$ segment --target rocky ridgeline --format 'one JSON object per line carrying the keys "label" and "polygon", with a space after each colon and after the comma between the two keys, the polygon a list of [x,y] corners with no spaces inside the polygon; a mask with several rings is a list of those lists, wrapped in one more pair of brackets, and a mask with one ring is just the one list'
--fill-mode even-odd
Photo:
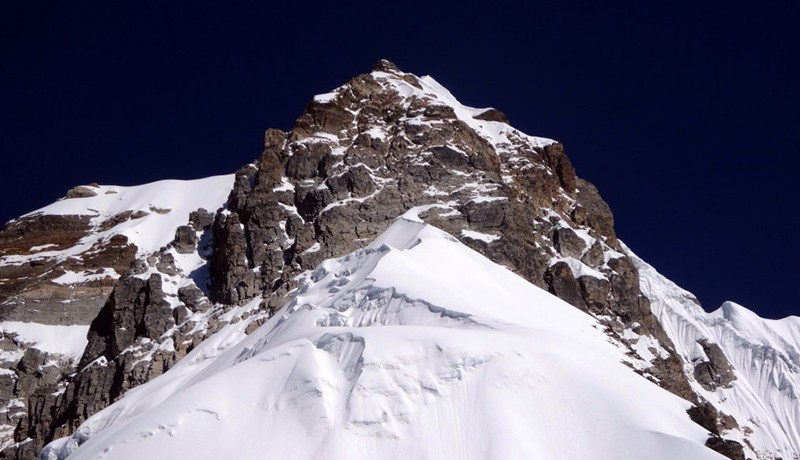
{"label": "rocky ridgeline", "polygon": [[[257,161],[239,169],[227,206],[214,214],[195,212],[188,225],[177,229],[174,242],[144,260],[136,260],[123,276],[91,322],[88,345],[74,375],[57,377],[53,385],[27,393],[27,415],[14,431],[15,444],[1,454],[11,458],[33,458],[46,442],[70,433],[89,416],[118,399],[127,390],[161,374],[224,323],[239,322],[250,331],[284,303],[296,284],[296,276],[328,258],[351,252],[377,237],[394,219],[413,207],[423,207],[422,219],[450,233],[473,248],[575,306],[600,318],[612,338],[630,351],[632,368],[670,391],[697,404],[689,415],[710,431],[709,446],[736,459],[742,448],[718,437],[727,424],[725,416],[696,396],[686,379],[682,362],[639,288],[638,272],[616,239],[612,213],[593,185],[577,177],[560,143],[525,135],[510,126],[502,113],[493,109],[478,110],[464,107],[434,81],[403,72],[387,61],[380,61],[371,74],[360,75],[333,92],[313,99],[289,133],[271,129],[266,132],[263,152]],[[174,263],[183,254],[195,254],[207,260],[208,282],[180,270]],[[724,385],[726,367],[709,343],[709,365],[696,371],[704,380]],[[2,235],[14,235],[14,222]],[[63,244],[70,244],[72,235],[66,231]],[[85,231],[76,220],[74,232]]]}

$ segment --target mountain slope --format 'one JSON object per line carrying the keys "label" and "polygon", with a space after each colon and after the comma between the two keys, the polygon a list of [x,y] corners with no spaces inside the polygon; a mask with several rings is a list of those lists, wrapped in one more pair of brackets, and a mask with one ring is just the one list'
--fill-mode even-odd
{"label": "mountain slope", "polygon": [[79,441],[86,441],[68,458],[215,458],[223,455],[238,458],[594,458],[709,459],[722,457],[705,447],[706,431],[692,422],[685,411],[690,404],[635,375],[623,362],[626,350],[609,342],[597,321],[467,248],[451,236],[417,220],[411,212],[363,250],[325,262],[303,278],[293,300],[250,337],[224,330],[203,343],[168,373],[127,394],[122,400],[89,419],[70,440],[62,440],[47,448],[43,458],[63,458]]}
{"label": "mountain slope", "polygon": [[[66,198],[9,222],[0,234],[0,380],[0,448],[15,448],[37,436],[37,427],[52,423],[52,407],[58,404],[67,389],[69,376],[75,373],[88,342],[87,333],[121,276],[129,272],[137,259],[140,270],[162,247],[173,246],[177,231],[186,237],[181,250],[184,254],[174,253],[172,269],[183,272],[182,277],[191,282],[192,272],[205,265],[205,260],[186,254],[196,249],[186,250],[196,238],[195,231],[187,226],[191,222],[202,227],[202,215],[211,220],[213,212],[224,205],[234,179],[233,174],[190,181],[165,180],[133,187],[91,185],[78,187],[68,192]],[[28,459],[37,452],[28,452]]]}
{"label": "mountain slope", "polygon": [[800,458],[800,328],[800,318],[792,316],[779,320],[763,319],[744,307],[728,301],[711,313],[705,312],[693,296],[662,276],[652,267],[627,250],[639,271],[643,291],[652,301],[653,310],[672,339],[678,352],[683,358],[685,371],[695,391],[738,422],[741,432],[732,431],[729,435],[740,439],[759,458]]}
{"label": "mountain slope", "polygon": [[[0,236],[0,297],[2,307],[0,319],[55,324],[89,324],[103,305],[116,279],[128,269],[133,260],[146,257],[172,241],[178,227],[189,223],[190,213],[202,208],[213,213],[225,203],[234,179],[231,174],[190,181],[165,180],[133,187],[111,186],[82,186],[72,190],[66,198],[25,215],[8,223]],[[41,304],[35,309],[29,308],[28,304],[32,299]]]}
{"label": "mountain slope", "polygon": [[[167,184],[155,194],[129,194],[126,202],[99,212],[91,200],[115,203],[101,187],[77,187],[55,206],[75,208],[65,215],[36,213],[11,222],[0,234],[0,252],[12,258],[48,250],[79,255],[0,267],[1,280],[0,300],[33,324],[89,324],[84,352],[54,370],[36,350],[20,355],[14,338],[0,377],[0,402],[6,405],[2,457],[29,460],[48,442],[67,437],[48,452],[62,455],[92,435],[84,450],[130,435],[125,425],[146,437],[151,433],[140,424],[158,419],[153,436],[160,438],[175,421],[164,405],[183,412],[183,391],[205,393],[214,381],[238,391],[217,396],[235,406],[243,394],[275,402],[299,421],[328,417],[317,425],[331,434],[332,444],[309,444],[309,449],[334,449],[337,441],[364,449],[364,439],[416,430],[423,440],[431,418],[457,412],[459,429],[479,430],[465,415],[471,408],[498,426],[497,442],[471,445],[472,451],[499,454],[521,436],[509,424],[519,420],[528,430],[549,434],[519,448],[570,451],[569,433],[583,435],[572,454],[585,457],[588,450],[626,456],[606,439],[620,439],[663,456],[677,443],[692,452],[704,442],[731,458],[790,456],[791,432],[767,426],[764,434],[751,436],[736,403],[715,397],[736,373],[711,335],[699,345],[705,358],[696,362],[697,346],[669,322],[670,292],[653,290],[652,275],[616,237],[613,215],[594,186],[578,177],[560,143],[520,133],[498,110],[466,107],[433,79],[404,72],[385,60],[370,71],[311,101],[290,131],[266,130],[262,154],[233,175],[203,180],[187,194]],[[488,273],[509,286],[442,264],[446,259],[402,256],[439,249],[432,241],[454,239],[577,309],[565,314],[564,303],[475,261],[475,273]],[[488,380],[519,370],[520,385],[539,384],[543,394],[510,385],[525,412],[502,421],[492,407],[511,406],[507,389],[476,394]],[[572,411],[572,423],[586,430],[548,429],[536,411],[556,411],[545,395]],[[347,385],[357,381],[368,387],[373,380],[378,390],[360,406],[346,406]],[[380,237],[401,216],[440,228],[450,237],[428,226],[396,237]],[[267,364],[258,358],[274,353],[272,336],[304,344]],[[650,396],[656,403],[640,400],[637,413],[614,385]],[[238,377],[243,368],[258,374],[274,371],[277,381],[260,378],[258,389]],[[406,358],[419,360],[406,382],[391,369]],[[216,418],[196,420],[190,415],[188,436],[200,436]],[[596,402],[579,372],[584,367],[605,400]],[[341,274],[332,285],[318,284],[330,274],[314,269],[327,258],[327,270]],[[392,365],[373,375],[363,361],[382,363],[381,352]],[[758,405],[766,394],[751,391],[735,401]],[[593,357],[616,378],[606,380],[584,355]],[[321,307],[294,311],[280,309],[293,301]],[[472,356],[488,341],[487,362]],[[461,246],[449,256],[472,263]],[[381,238],[389,238],[397,250],[381,251]],[[396,271],[427,275],[427,284]],[[447,395],[470,400],[451,408]],[[553,313],[531,316],[539,304]],[[653,383],[684,399],[669,399]],[[406,356],[401,343],[424,355]],[[430,242],[418,248],[407,245],[418,238]],[[355,279],[345,273],[352,268],[367,278]],[[445,378],[456,367],[464,379]],[[700,428],[686,424],[685,408]],[[376,449],[389,449],[385,443],[366,442]],[[654,419],[661,410],[669,427]],[[283,328],[294,330],[292,339],[281,335]],[[675,444],[655,432],[677,436]],[[352,253],[353,266],[339,256]],[[79,283],[62,287],[54,279]],[[520,295],[510,299],[504,288]]]}

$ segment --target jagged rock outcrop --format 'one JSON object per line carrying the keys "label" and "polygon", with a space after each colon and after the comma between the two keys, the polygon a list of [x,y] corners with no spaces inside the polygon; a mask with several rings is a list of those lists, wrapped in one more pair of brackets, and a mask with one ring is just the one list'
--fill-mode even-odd
{"label": "jagged rock outcrop", "polygon": [[[11,402],[0,414],[0,424],[14,427],[12,437],[19,442],[0,453],[0,458],[34,458],[42,448],[41,444],[20,441],[37,438],[44,439],[47,433],[39,431],[47,426],[41,422],[56,403],[63,390],[62,382],[74,369],[71,362],[63,356],[51,354],[35,348],[29,348],[17,343],[18,350],[22,353],[22,357],[12,369],[13,373],[7,372],[0,375],[0,399]],[[9,343],[14,340],[4,336],[4,349],[9,348]]]}
{"label": "jagged rock outcrop", "polygon": [[[107,230],[134,217],[130,214],[109,219],[94,219],[92,215],[64,215],[32,214],[7,223],[0,233],[0,322],[7,321],[59,326],[88,324],[98,313],[116,283],[117,273],[127,270],[138,249],[123,235],[113,235],[104,239],[86,240],[96,232]],[[0,445],[10,446],[0,453],[0,458],[35,458],[47,437],[51,412],[61,398],[65,379],[75,371],[75,363],[67,356],[47,353],[11,336],[4,336],[0,341],[10,360],[2,363],[4,373],[0,381],[0,405],[4,409],[0,418],[0,427],[13,427],[13,431],[0,430]],[[83,199],[98,195],[93,187],[77,187],[67,193],[66,199]],[[18,362],[13,357],[22,355]]]}
{"label": "jagged rock outcrop", "polygon": [[[235,316],[225,316],[232,306],[212,304],[206,296],[204,278],[196,272],[205,270],[202,257],[210,255],[213,214],[202,209],[189,214],[190,225],[179,227],[172,242],[144,259],[134,261],[129,272],[122,276],[102,309],[89,328],[88,343],[77,367],[78,372],[68,377],[62,375],[59,381],[60,391],[53,399],[41,404],[42,410],[31,411],[30,424],[15,433],[15,440],[24,442],[6,450],[3,455],[15,458],[34,458],[46,441],[69,434],[88,417],[117,400],[129,389],[151,380],[166,371],[193,349],[200,342],[226,324],[237,323],[249,333],[262,324],[271,310],[266,307],[257,312],[258,305],[237,312]],[[195,270],[190,272],[176,259],[186,254],[197,258]],[[180,248],[187,241],[195,241],[194,250],[190,253]]]}
{"label": "jagged rock outcrop", "polygon": [[708,430],[713,436],[720,436],[719,423],[719,412],[713,405],[706,401],[703,401],[690,408],[687,412],[690,417],[694,422]]}
{"label": "jagged rock outcrop", "polygon": [[190,254],[196,252],[198,240],[196,235],[196,231],[192,226],[186,225],[178,228],[175,235],[174,244],[176,251],[181,254]]}
{"label": "jagged rock outcrop", "polygon": [[[82,377],[69,384],[65,390],[56,395],[52,395],[62,375],[28,377],[34,370],[42,367],[43,361],[35,348],[29,348],[17,368],[19,377],[17,388],[21,387],[28,389],[19,396],[32,398],[28,405],[30,415],[18,423],[14,438],[17,442],[31,440],[19,446],[16,458],[26,458],[39,452],[48,438],[68,434],[73,427],[62,424],[65,419],[79,419],[104,407],[114,401],[128,388],[144,382],[150,375],[142,375],[141,380],[131,383],[121,371],[125,369],[132,374],[133,363],[124,359],[120,366],[107,365],[126,349],[134,345],[135,338],[143,336],[158,337],[171,325],[165,319],[164,311],[168,309],[170,318],[172,313],[164,299],[160,276],[155,274],[146,280],[127,275],[121,279],[98,316],[92,323],[89,334],[89,343],[78,366]],[[77,414],[66,417],[63,410],[59,411],[59,404],[66,402],[66,409]],[[35,392],[38,386],[44,386],[46,391]]]}
{"label": "jagged rock outcrop", "polygon": [[172,314],[170,304],[165,300],[162,288],[162,280],[160,274],[151,274],[147,280],[128,275],[120,279],[108,301],[90,327],[88,344],[78,367],[83,368],[99,358],[110,360],[117,356],[129,347],[133,345],[136,337],[160,337],[175,321],[170,321]]}
{"label": "jagged rock outcrop", "polygon": [[727,387],[736,378],[733,368],[721,348],[716,343],[712,343],[705,339],[702,339],[698,341],[708,359],[694,364],[694,377],[705,389],[712,391],[719,387]]}
{"label": "jagged rock outcrop", "polygon": [[203,233],[210,230],[211,214],[203,209],[190,215],[190,225],[179,227],[171,244],[146,259],[135,262],[131,271],[120,278],[108,300],[90,326],[87,345],[78,365],[79,373],[69,380],[63,395],[52,408],[49,419],[43,420],[37,425],[50,428],[43,436],[28,436],[35,441],[48,440],[68,434],[89,416],[117,400],[124,392],[165,372],[189,351],[195,342],[203,339],[205,330],[195,338],[190,317],[193,312],[208,310],[211,306],[203,291],[192,282],[167,293],[164,287],[190,275],[181,272],[176,263],[172,250],[179,254],[188,254],[186,242],[193,241],[192,252],[206,252],[207,248],[196,246],[205,239]]}
{"label": "jagged rock outcrop", "polygon": [[83,198],[97,196],[97,193],[92,186],[79,186],[69,190],[66,195],[64,199]]}
{"label": "jagged rock outcrop", "polygon": [[711,437],[706,441],[706,446],[715,451],[733,460],[745,460],[745,456],[743,446],[736,441],[724,439],[720,437]]}

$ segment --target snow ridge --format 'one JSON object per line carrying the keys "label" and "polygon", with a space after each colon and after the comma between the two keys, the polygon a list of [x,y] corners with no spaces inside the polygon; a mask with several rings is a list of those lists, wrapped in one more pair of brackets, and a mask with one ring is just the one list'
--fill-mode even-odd
{"label": "snow ridge", "polygon": [[[800,458],[800,318],[793,316],[778,320],[763,319],[748,309],[733,302],[725,302],[719,309],[707,314],[692,294],[682,289],[664,277],[625,247],[640,274],[641,289],[651,301],[651,307],[673,341],[678,352],[685,360],[685,371],[694,390],[723,412],[734,417],[741,425],[725,435],[743,442],[755,458]],[[694,365],[706,359],[702,346],[697,341],[704,340],[718,344],[735,370],[736,379],[727,387],[721,387],[711,391],[702,387],[693,377]]]}
{"label": "snow ridge", "polygon": [[640,458],[645,451],[650,459],[722,459],[703,445],[708,434],[684,413],[690,404],[640,377],[622,363],[625,351],[608,340],[596,320],[495,264],[442,231],[414,219],[413,213],[400,219],[370,245],[338,259],[330,259],[303,276],[292,300],[258,330],[246,337],[239,323],[228,325],[201,344],[167,373],[129,392],[121,400],[87,420],[73,436],[50,443],[41,456],[46,459],[207,458],[223,455],[236,458],[431,458],[487,459],[498,458]]}
{"label": "snow ridge", "polygon": [[[100,185],[90,188],[97,196],[60,200],[21,217],[29,217],[41,214],[58,215],[89,215],[97,226],[106,220],[124,212],[140,212],[142,216],[120,224],[107,231],[94,231],[67,254],[57,254],[61,257],[66,258],[90,247],[95,242],[119,234],[126,236],[128,240],[139,248],[138,255],[145,255],[154,252],[171,241],[176,228],[187,223],[189,213],[201,208],[213,212],[224,205],[234,182],[234,174],[229,174],[194,180],[163,180],[143,185],[126,187],[109,185]],[[37,257],[56,255],[46,252],[38,252]]]}

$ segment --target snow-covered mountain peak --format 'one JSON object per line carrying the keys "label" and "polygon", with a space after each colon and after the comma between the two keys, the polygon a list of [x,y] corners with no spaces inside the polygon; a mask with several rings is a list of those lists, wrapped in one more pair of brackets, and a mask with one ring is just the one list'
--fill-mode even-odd
{"label": "snow-covered mountain peak", "polygon": [[[737,460],[743,449],[729,437],[755,442],[757,448],[786,442],[761,443],[733,423],[697,396],[727,395],[731,401],[762,402],[733,395],[746,381],[731,369],[732,355],[707,333],[716,319],[704,317],[694,296],[650,273],[616,238],[613,215],[595,187],[578,177],[561,144],[515,130],[499,110],[468,108],[432,78],[412,75],[383,60],[374,70],[312,100],[289,132],[267,129],[261,154],[231,176],[181,185],[182,193],[158,183],[128,190],[79,186],[63,201],[0,232],[0,251],[7,256],[30,256],[41,251],[73,251],[91,237],[112,243],[66,258],[64,269],[84,276],[80,289],[95,288],[92,305],[71,286],[52,284],[51,266],[0,266],[0,294],[20,295],[16,311],[47,313],[30,319],[63,324],[68,313],[90,331],[77,367],[36,381],[44,356],[7,363],[0,385],[13,395],[5,419],[0,411],[2,454],[32,460],[46,442],[62,437],[46,454],[130,458],[175,456],[421,458],[640,458],[714,458],[704,444]],[[654,311],[680,310],[680,327],[663,328]],[[174,219],[199,206],[213,212],[193,212],[189,221]],[[76,214],[59,213],[62,207],[80,206]]]}
{"label": "snow-covered mountain peak", "polygon": [[791,316],[777,320],[762,318],[754,312],[743,306],[731,301],[726,301],[717,309],[707,314],[712,323],[728,330],[730,334],[736,334],[741,340],[745,340],[754,345],[758,344],[778,350],[785,350],[788,361],[800,371],[800,354],[795,350],[800,344],[800,318]]}
{"label": "snow-covered mountain peak", "polygon": [[800,317],[796,316],[790,316],[779,319],[772,319],[762,318],[756,313],[746,307],[732,301],[726,301],[716,310],[709,313],[710,317],[726,321],[742,333],[749,331],[756,336],[760,336],[764,339],[768,334],[767,330],[780,330],[783,336],[787,334],[791,335],[800,333]]}
{"label": "snow-covered mountain peak", "polygon": [[723,319],[730,322],[734,325],[745,325],[762,319],[759,316],[747,308],[732,301],[725,301],[720,307],[709,314],[711,317]]}
{"label": "snow-covered mountain peak", "polygon": [[[461,104],[452,93],[429,75],[419,77],[411,73],[403,72],[387,61],[389,65],[378,65],[369,75],[371,81],[378,85],[381,92],[389,92],[400,99],[400,105],[409,112],[406,116],[407,120],[421,126],[440,123],[441,119],[453,118],[463,122],[496,148],[505,148],[524,142],[534,148],[540,148],[556,142],[552,139],[530,136],[510,126],[503,113],[493,108],[474,108]],[[358,85],[364,81],[357,78],[331,92],[315,96],[312,102],[321,104],[350,103],[357,102],[360,97],[367,96]],[[387,133],[378,126],[372,125],[367,132],[371,136],[385,138]],[[361,108],[353,105],[350,109],[357,116]]]}

